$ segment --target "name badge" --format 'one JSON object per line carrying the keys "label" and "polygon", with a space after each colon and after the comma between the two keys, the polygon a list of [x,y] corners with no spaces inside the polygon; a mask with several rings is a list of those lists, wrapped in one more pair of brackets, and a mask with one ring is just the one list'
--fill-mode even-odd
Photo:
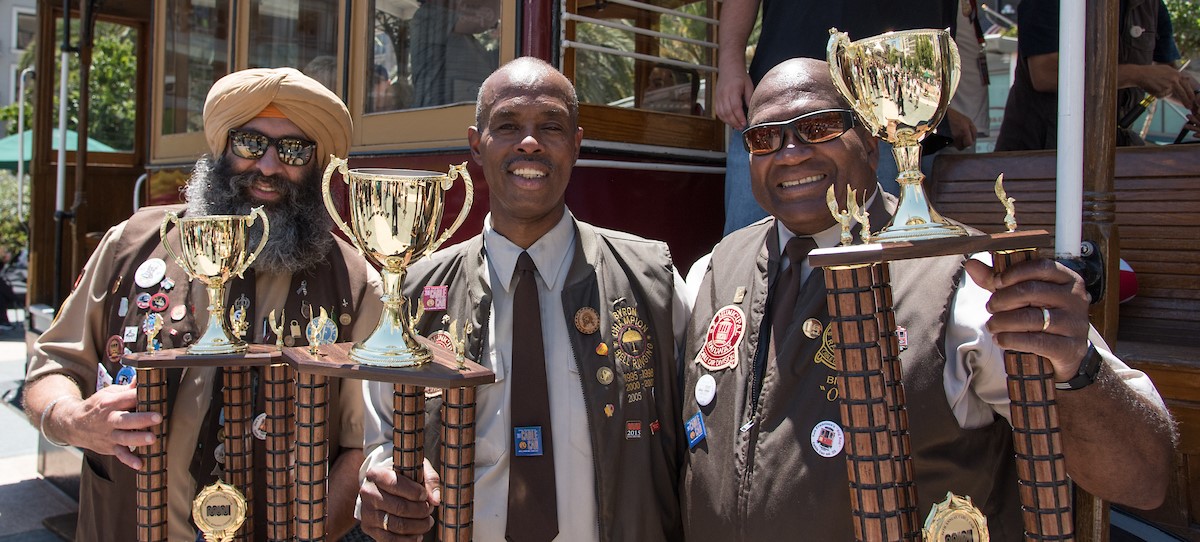
{"label": "name badge", "polygon": [[516,456],[539,456],[543,455],[542,435],[542,428],[539,426],[514,427],[514,448]]}
{"label": "name badge", "polygon": [[706,428],[703,421],[702,413],[698,412],[686,421],[685,425],[685,429],[687,436],[689,449],[693,449],[698,444],[706,438]]}

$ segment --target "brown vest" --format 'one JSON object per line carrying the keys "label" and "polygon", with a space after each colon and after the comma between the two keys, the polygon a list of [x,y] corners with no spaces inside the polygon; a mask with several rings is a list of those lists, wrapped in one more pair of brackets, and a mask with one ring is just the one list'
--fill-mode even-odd
{"label": "brown vest", "polygon": [[[183,347],[199,338],[204,323],[195,320],[195,304],[207,302],[207,292],[201,281],[189,281],[187,275],[167,254],[159,239],[159,227],[167,209],[183,214],[184,205],[142,208],[129,219],[116,246],[110,295],[106,301],[106,320],[104,325],[109,337],[123,336],[125,328],[132,326],[138,330],[136,342],[121,343],[132,352],[145,351],[147,335],[141,331],[142,322],[152,310],[139,308],[135,299],[141,294],[165,293],[169,300],[169,308],[159,313],[164,319],[164,326],[157,336],[163,348]],[[123,542],[136,539],[135,492],[137,472],[121,464],[115,457],[86,451],[81,481],[79,522],[76,536],[78,540]],[[368,292],[366,262],[351,248],[339,240],[324,262],[293,275],[284,312],[291,319],[306,323],[300,316],[302,302],[306,301],[315,308],[333,309],[333,315],[345,312],[356,315],[361,297]],[[201,427],[210,427],[199,436],[198,445],[191,468],[198,489],[215,481],[211,468],[218,424],[220,388],[218,375],[211,390],[215,399]],[[149,258],[162,258],[167,264],[165,278],[175,283],[169,290],[157,284],[145,289],[137,286],[134,277],[139,266]],[[251,343],[273,344],[276,338],[262,322],[266,315],[258,314],[249,326],[245,339]],[[341,419],[333,412],[330,417],[330,460],[336,458],[340,450],[337,438]],[[173,405],[182,370],[168,370],[168,416]],[[106,345],[101,345],[98,358],[102,367],[115,377],[121,369],[120,362],[109,360]],[[265,533],[265,499],[255,500],[255,533]],[[260,468],[265,464],[263,441],[251,437],[255,450],[255,465]],[[330,379],[330,403],[337,404],[340,380]],[[177,254],[180,246],[178,228],[168,230],[168,239]],[[171,309],[180,305],[188,308],[179,321],[171,319]],[[348,340],[351,325],[339,325],[339,340]],[[241,280],[236,278],[227,285],[227,290],[247,289]],[[263,480],[259,476],[253,495],[265,495]],[[125,316],[119,316],[121,298],[129,299]],[[306,295],[293,295],[304,282]],[[302,332],[295,344],[308,344]],[[227,295],[227,306],[237,296]],[[84,390],[89,396],[94,387]]]}
{"label": "brown vest", "polygon": [[[694,307],[684,362],[684,421],[701,412],[708,435],[688,453],[683,495],[685,530],[688,540],[759,540],[803,538],[814,540],[853,540],[844,450],[829,458],[817,452],[821,422],[841,424],[823,282],[818,269],[807,279],[790,328],[775,360],[767,359],[761,324],[768,309],[768,281],[777,276],[780,256],[774,220],[769,218],[729,236],[717,246]],[[942,379],[945,360],[943,326],[961,270],[961,257],[947,257],[894,263],[891,269],[898,324],[908,329],[909,348],[901,354],[919,499],[919,521],[948,490],[967,495],[988,515],[994,540],[1019,540],[1021,535],[1009,427],[1002,419],[983,429],[961,430],[948,405]],[[714,314],[728,305],[742,309],[746,322],[735,368],[710,370],[694,360],[704,344]],[[753,399],[752,374],[756,354],[766,365],[754,424],[747,427]],[[711,403],[701,407],[694,397],[697,382],[705,373],[714,376],[717,391]],[[822,331],[816,340],[803,336],[802,323],[812,317],[820,321]],[[740,304],[735,299],[738,286],[747,289]],[[881,209],[872,209],[872,216],[887,220]]]}

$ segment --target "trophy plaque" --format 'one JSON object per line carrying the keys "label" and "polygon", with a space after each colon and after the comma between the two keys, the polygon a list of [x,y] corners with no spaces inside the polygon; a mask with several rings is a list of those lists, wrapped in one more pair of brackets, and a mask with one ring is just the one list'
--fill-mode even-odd
{"label": "trophy plaque", "polygon": [[[349,355],[354,361],[371,365],[397,367],[420,365],[432,359],[429,350],[415,339],[406,300],[400,291],[408,265],[436,250],[462,225],[471,207],[473,196],[473,184],[464,164],[452,166],[447,174],[424,171],[384,169],[348,169],[345,160],[331,156],[322,181],[324,200],[332,219],[355,247],[379,268],[384,290],[382,298],[384,308],[375,331],[366,339],[355,344]],[[466,196],[453,224],[439,236],[437,232],[443,215],[445,195],[459,176],[463,178]],[[335,170],[341,172],[343,180],[348,186],[350,224],[343,221],[334,204],[330,190],[330,179]]]}
{"label": "trophy plaque", "polygon": [[[920,541],[924,533],[918,519],[916,488],[889,267],[890,261],[991,251],[996,272],[1036,256],[1035,247],[1047,244],[1050,236],[1045,231],[1017,232],[1011,198],[1005,198],[998,178],[997,193],[1009,214],[1005,219],[1009,232],[990,235],[968,235],[965,229],[946,220],[931,208],[921,185],[919,141],[943,115],[958,81],[959,58],[947,31],[931,30],[893,32],[853,42],[833,28],[827,54],[833,81],[868,130],[892,144],[900,171],[901,196],[892,223],[875,233],[847,186],[848,210],[841,211],[832,188],[827,197],[831,212],[847,234],[850,220],[860,221],[863,245],[813,250],[808,257],[811,266],[824,268],[838,376],[837,383],[846,438],[847,466],[855,540],[862,541]],[[1031,354],[1007,351],[1005,357],[1022,513],[1027,540],[1073,540],[1073,521],[1054,396],[1053,371],[1048,360]],[[952,495],[929,516],[930,525],[945,529],[981,517],[968,500]],[[986,521],[976,522],[978,540],[986,540]]]}

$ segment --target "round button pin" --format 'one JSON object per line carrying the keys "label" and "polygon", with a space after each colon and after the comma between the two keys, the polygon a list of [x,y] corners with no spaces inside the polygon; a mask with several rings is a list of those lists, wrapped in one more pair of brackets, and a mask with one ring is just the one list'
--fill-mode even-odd
{"label": "round button pin", "polygon": [[716,391],[716,385],[715,378],[709,374],[703,374],[696,383],[695,392],[695,398],[698,404],[703,407],[709,405],[714,398]]}
{"label": "round button pin", "polygon": [[180,321],[186,316],[187,310],[185,305],[178,305],[171,309],[170,315],[173,321]]}
{"label": "round button pin", "polygon": [[155,312],[161,312],[167,309],[169,305],[169,299],[166,294],[161,292],[153,295],[150,299],[149,308]]}
{"label": "round button pin", "polygon": [[266,440],[267,436],[265,425],[267,418],[266,413],[259,413],[254,419],[252,423],[252,432],[255,437],[260,440]]}
{"label": "round button pin", "polygon": [[164,279],[166,268],[166,263],[161,258],[151,258],[140,264],[135,274],[135,281],[136,285],[142,288],[150,288],[160,283]]}
{"label": "round button pin", "polygon": [[606,386],[612,383],[614,377],[614,373],[612,369],[608,367],[602,367],[597,370],[597,379],[601,384]]}
{"label": "round button pin", "polygon": [[148,293],[143,292],[135,298],[135,303],[138,308],[142,309],[146,309],[150,307],[152,296]]}

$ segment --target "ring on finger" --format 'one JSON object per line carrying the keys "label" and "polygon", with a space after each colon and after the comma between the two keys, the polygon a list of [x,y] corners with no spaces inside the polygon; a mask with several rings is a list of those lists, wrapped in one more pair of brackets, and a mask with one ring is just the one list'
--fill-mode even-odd
{"label": "ring on finger", "polygon": [[1043,322],[1041,330],[1046,331],[1050,326],[1050,313],[1048,308],[1042,307],[1041,309]]}
{"label": "ring on finger", "polygon": [[390,531],[389,528],[389,518],[390,520],[389,514],[385,512],[383,518],[382,526],[385,531]]}

